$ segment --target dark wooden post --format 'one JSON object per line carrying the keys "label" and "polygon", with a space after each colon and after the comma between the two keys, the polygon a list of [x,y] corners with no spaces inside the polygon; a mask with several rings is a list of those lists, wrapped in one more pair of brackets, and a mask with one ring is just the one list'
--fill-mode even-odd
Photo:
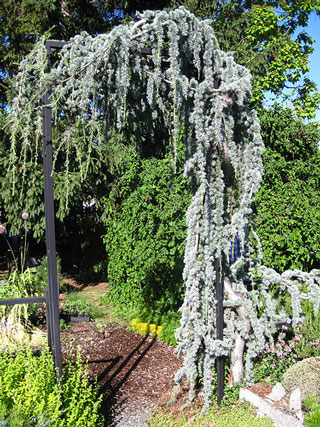
{"label": "dark wooden post", "polygon": [[[60,340],[59,315],[59,284],[57,278],[56,249],[55,238],[55,215],[54,206],[53,185],[52,170],[53,166],[52,145],[52,114],[50,105],[50,92],[48,89],[42,98],[43,106],[43,158],[44,180],[45,224],[46,222],[46,246],[47,258],[48,280],[47,302],[48,318],[48,339],[50,348],[53,354],[54,363],[59,375],[61,375],[62,371],[61,345]],[[48,62],[48,71],[50,71],[50,54],[52,48],[62,48],[66,42],[49,40],[46,43]]]}
{"label": "dark wooden post", "polygon": [[[220,259],[216,258],[215,260],[216,282],[216,295],[217,299],[216,308],[216,338],[219,340],[223,340],[224,316],[223,302],[224,296],[224,286],[223,271],[222,267],[220,263]],[[220,407],[220,405],[224,395],[224,357],[222,356],[217,358],[217,402]]]}

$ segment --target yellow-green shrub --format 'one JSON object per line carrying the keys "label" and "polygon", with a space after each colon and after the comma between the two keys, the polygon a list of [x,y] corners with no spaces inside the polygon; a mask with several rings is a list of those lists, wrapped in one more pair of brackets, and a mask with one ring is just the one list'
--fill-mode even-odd
{"label": "yellow-green shrub", "polygon": [[141,323],[139,318],[136,318],[131,321],[131,326],[139,333],[143,335],[151,335],[156,337],[160,337],[163,329],[163,327],[155,324],[151,324],[142,322]]}
{"label": "yellow-green shrub", "polygon": [[15,353],[0,353],[0,421],[6,422],[7,427],[24,427],[46,425],[53,427],[98,427],[103,425],[103,421],[99,411],[101,400],[97,395],[97,389],[90,381],[79,352],[75,364],[71,360],[71,354],[68,360],[62,379],[62,388],[57,385],[52,356],[48,349],[43,349],[40,356],[35,356],[29,347],[26,352],[19,351]]}

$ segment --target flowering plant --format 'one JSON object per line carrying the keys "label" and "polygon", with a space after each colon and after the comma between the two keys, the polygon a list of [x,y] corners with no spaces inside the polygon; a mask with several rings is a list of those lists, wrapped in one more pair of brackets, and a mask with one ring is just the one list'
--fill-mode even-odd
{"label": "flowering plant", "polygon": [[[29,342],[33,345],[37,345],[44,340],[45,335],[39,329],[33,329],[31,335],[30,312],[32,316],[32,308],[24,304],[17,304],[13,305],[4,305],[0,306],[0,349],[15,349],[20,344]],[[0,234],[2,234],[12,255],[15,267],[10,273],[8,279],[0,281],[0,299],[17,298],[22,298],[30,296],[37,295],[33,274],[33,269],[25,268],[26,255],[27,249],[27,221],[29,217],[28,213],[24,212],[21,216],[24,221],[24,241],[23,248],[20,253],[20,258],[21,264],[19,264],[12,246],[9,239],[6,234],[6,225],[0,225]]]}
{"label": "flowering plant", "polygon": [[149,335],[153,336],[158,337],[160,336],[163,328],[162,327],[155,324],[144,323],[139,320],[141,319],[136,318],[131,321],[131,326],[139,333],[143,335]]}
{"label": "flowering plant", "polygon": [[273,346],[272,346],[267,342],[264,349],[257,358],[254,368],[254,378],[255,382],[265,382],[273,384],[281,381],[283,375],[287,369],[297,361],[297,356],[294,352],[293,349],[295,342],[294,340],[288,343],[283,340],[281,340]]}
{"label": "flowering plant", "polygon": [[295,351],[299,359],[303,359],[311,357],[320,357],[320,339],[319,341],[320,333],[320,315],[314,316],[309,314],[299,328],[299,333],[302,339],[296,343],[295,347]]}
{"label": "flowering plant", "polygon": [[[320,355],[320,343],[319,338],[316,338],[316,334],[319,334],[319,329],[316,324],[320,324],[320,316],[316,319],[312,319],[312,323],[315,324],[313,334],[310,328],[310,322],[307,320],[302,320],[298,326],[296,335],[291,339],[279,338],[277,342],[273,345],[270,342],[266,342],[265,348],[258,356],[255,361],[254,368],[254,378],[255,382],[263,381],[273,384],[282,380],[282,377],[288,368],[298,361],[304,358]],[[290,333],[290,327],[286,326],[283,326],[281,331]],[[308,329],[310,333],[306,333]]]}

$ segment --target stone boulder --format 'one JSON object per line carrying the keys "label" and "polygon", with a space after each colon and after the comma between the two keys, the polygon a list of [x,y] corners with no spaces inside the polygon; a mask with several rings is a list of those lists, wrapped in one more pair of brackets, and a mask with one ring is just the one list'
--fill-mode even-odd
{"label": "stone boulder", "polygon": [[320,396],[320,357],[311,357],[298,362],[289,368],[284,375],[282,383],[286,391],[289,393],[293,392],[295,389],[299,388],[301,391],[301,399],[304,400],[306,395],[310,393],[315,396]]}

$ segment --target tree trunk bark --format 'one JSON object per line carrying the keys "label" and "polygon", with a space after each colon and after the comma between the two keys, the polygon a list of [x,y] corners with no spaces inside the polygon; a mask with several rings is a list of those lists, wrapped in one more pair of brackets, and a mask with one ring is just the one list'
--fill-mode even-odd
{"label": "tree trunk bark", "polygon": [[[231,352],[230,372],[228,382],[228,386],[231,386],[237,383],[242,383],[244,374],[243,356],[244,352],[245,344],[245,340],[237,330],[235,333],[235,344],[234,348]],[[241,305],[234,308],[238,316],[238,320],[240,320],[243,324],[247,333],[249,333],[251,326],[250,321],[246,315],[245,306]],[[240,294],[236,293],[232,287],[230,282],[228,278],[225,278],[225,289],[231,302],[236,302],[241,296]]]}

